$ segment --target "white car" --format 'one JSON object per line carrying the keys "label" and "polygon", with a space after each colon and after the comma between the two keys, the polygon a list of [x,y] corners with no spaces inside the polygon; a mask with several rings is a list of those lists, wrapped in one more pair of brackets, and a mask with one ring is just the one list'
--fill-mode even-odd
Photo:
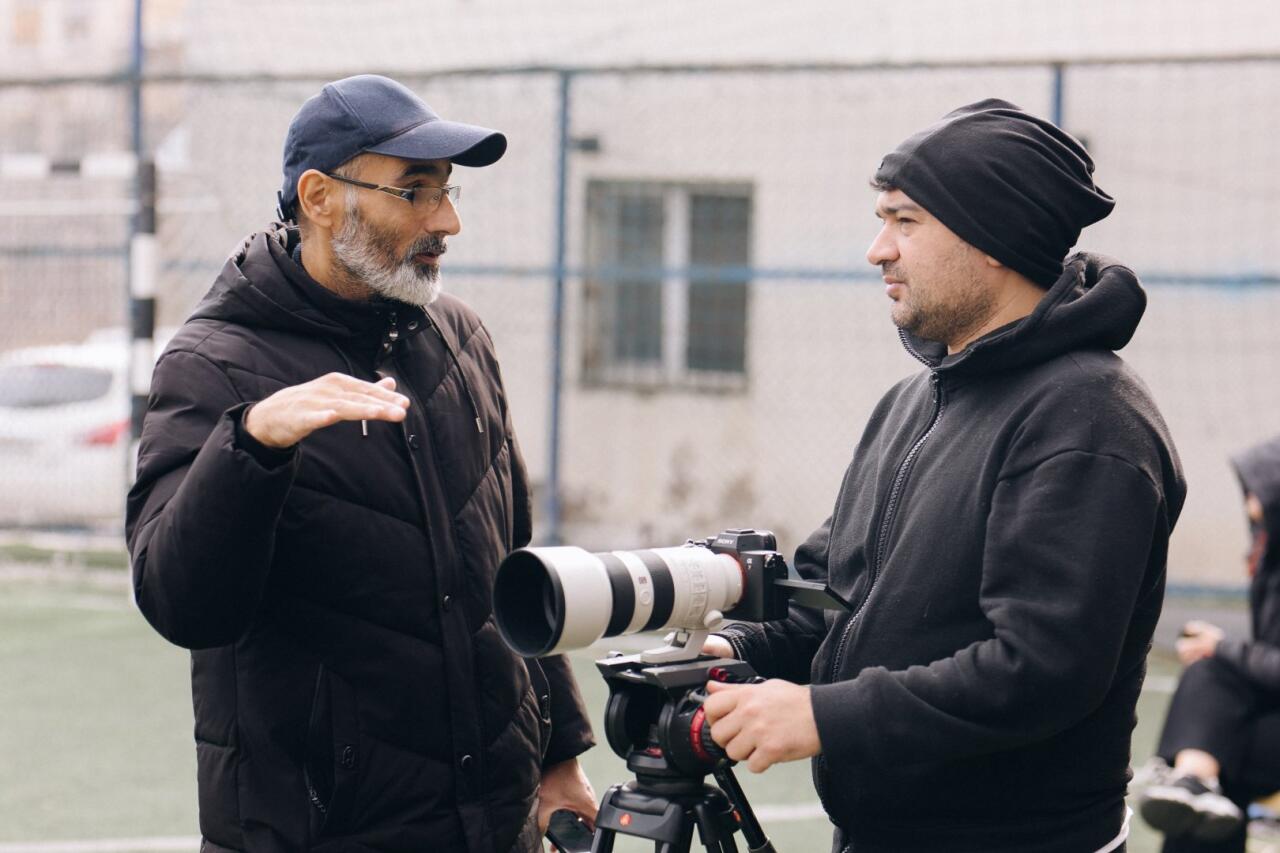
{"label": "white car", "polygon": [[119,527],[123,520],[130,460],[128,364],[129,343],[121,330],[103,330],[91,336],[84,343],[19,349],[0,355],[0,525]]}

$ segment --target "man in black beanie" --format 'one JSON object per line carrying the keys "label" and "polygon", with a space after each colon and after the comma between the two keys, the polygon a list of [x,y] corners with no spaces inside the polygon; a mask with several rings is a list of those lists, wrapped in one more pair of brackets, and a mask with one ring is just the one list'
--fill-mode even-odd
{"label": "man in black beanie", "polygon": [[709,652],[746,659],[770,681],[757,685],[709,685],[713,737],[752,769],[811,756],[817,790],[835,826],[835,851],[1004,851],[1122,851],[1130,822],[1125,804],[1130,739],[1150,641],[1162,604],[1168,540],[1185,498],[1185,483],[1166,427],[1144,384],[1114,352],[1129,341],[1146,306],[1134,273],[1109,258],[1081,253],[1066,257],[1083,227],[1108,215],[1114,203],[1092,180],[1093,164],[1078,140],[1007,102],[988,100],[957,109],[887,154],[873,180],[882,227],[866,254],[881,270],[903,346],[927,368],[895,385],[876,407],[859,443],[829,519],[796,551],[799,574],[829,582],[855,609],[833,617],[797,607],[781,622],[733,625],[707,642]]}

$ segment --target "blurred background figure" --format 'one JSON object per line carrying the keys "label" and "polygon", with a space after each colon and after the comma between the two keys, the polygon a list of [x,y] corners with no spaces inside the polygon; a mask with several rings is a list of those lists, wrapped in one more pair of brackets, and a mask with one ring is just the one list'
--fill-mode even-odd
{"label": "blurred background figure", "polygon": [[1246,850],[1246,811],[1251,800],[1280,791],[1280,543],[1280,436],[1241,453],[1232,460],[1243,490],[1251,542],[1246,556],[1252,629],[1251,640],[1229,640],[1221,628],[1200,620],[1188,621],[1175,648],[1186,667],[1168,711],[1156,756],[1145,770],[1147,786],[1138,799],[1143,819],[1166,835],[1165,853],[1223,853]]}

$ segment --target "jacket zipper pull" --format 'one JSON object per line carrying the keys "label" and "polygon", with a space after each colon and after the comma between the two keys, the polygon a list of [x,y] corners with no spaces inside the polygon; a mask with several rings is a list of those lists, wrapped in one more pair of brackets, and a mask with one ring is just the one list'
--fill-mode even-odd
{"label": "jacket zipper pull", "polygon": [[[362,437],[368,437],[368,431],[367,420],[363,419],[361,421]],[[380,379],[386,378],[387,374],[379,370],[374,370]]]}
{"label": "jacket zipper pull", "polygon": [[[390,326],[386,335],[386,341],[383,348],[389,353],[400,335],[397,326],[397,315],[394,309],[389,314]],[[368,429],[367,420],[361,419],[361,431],[362,437],[368,438]]]}

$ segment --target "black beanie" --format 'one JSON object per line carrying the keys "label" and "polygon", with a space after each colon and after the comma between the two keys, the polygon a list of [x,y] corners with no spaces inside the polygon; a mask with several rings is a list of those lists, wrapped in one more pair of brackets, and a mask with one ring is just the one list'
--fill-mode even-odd
{"label": "black beanie", "polygon": [[1048,121],[1029,114],[1005,100],[988,99],[953,110],[936,123],[909,137],[883,159],[875,176],[876,183],[900,189],[968,243],[1046,288],[1061,276],[1065,255],[1075,244],[1083,228],[1108,216],[1115,201],[1092,182],[1093,162],[1080,142]]}

